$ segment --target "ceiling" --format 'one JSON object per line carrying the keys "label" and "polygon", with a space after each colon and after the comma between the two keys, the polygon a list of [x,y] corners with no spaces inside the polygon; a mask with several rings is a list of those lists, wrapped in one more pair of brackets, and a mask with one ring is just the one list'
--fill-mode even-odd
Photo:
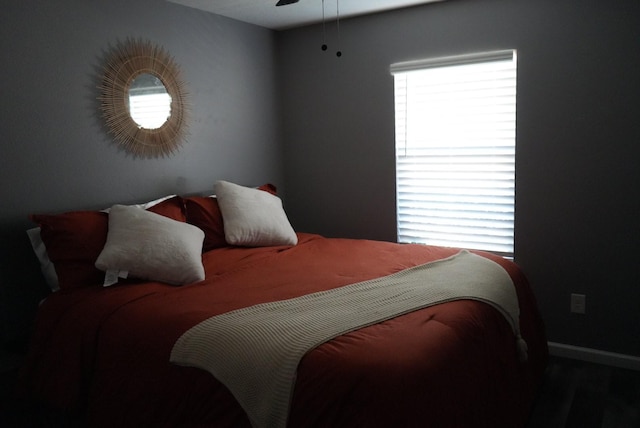
{"label": "ceiling", "polygon": [[[198,9],[256,25],[276,30],[282,30],[321,22],[323,18],[323,0],[301,0],[297,3],[284,6],[276,7],[277,0],[166,0],[171,2]],[[329,20],[336,19],[339,4],[340,18],[345,18],[440,1],[445,0],[324,0],[324,10],[325,18]]]}

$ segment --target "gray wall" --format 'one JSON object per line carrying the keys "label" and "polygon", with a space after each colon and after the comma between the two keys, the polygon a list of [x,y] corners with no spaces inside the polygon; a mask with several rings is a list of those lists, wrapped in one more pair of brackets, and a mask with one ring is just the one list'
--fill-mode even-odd
{"label": "gray wall", "polygon": [[[322,26],[314,26],[277,34],[283,92],[283,119],[288,211],[296,228],[328,235],[396,240],[395,219],[393,82],[388,65],[401,61],[490,50],[515,48],[518,52],[516,235],[515,257],[533,284],[551,341],[640,356],[640,103],[640,3],[636,0],[597,1],[593,0],[454,0],[388,13],[342,21],[340,27],[342,56],[339,60],[333,53],[338,47],[334,23],[327,24],[329,52],[321,52]],[[587,297],[586,315],[569,314],[569,293],[584,293]]]}
{"label": "gray wall", "polygon": [[[38,297],[42,292],[24,230],[33,226],[26,218],[31,213],[100,208],[119,202],[125,203],[149,200],[166,194],[211,192],[215,179],[225,179],[248,185],[262,184],[268,180],[283,188],[281,139],[278,123],[278,102],[275,72],[275,37],[272,31],[159,0],[23,0],[3,2],[0,16],[0,175],[1,210],[0,215],[0,332],[2,341],[18,340],[29,326]],[[191,95],[192,119],[188,141],[176,155],[162,159],[137,159],[120,150],[105,133],[96,106],[97,82],[105,51],[117,41],[128,37],[147,39],[164,47],[182,68]]]}

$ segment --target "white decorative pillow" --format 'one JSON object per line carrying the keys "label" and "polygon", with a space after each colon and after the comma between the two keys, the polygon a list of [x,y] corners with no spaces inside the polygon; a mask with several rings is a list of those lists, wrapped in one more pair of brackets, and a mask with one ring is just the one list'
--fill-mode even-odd
{"label": "white decorative pillow", "polygon": [[95,264],[96,268],[108,272],[105,286],[116,282],[118,276],[122,277],[133,276],[139,278],[179,285],[202,281],[205,277],[201,254],[204,232],[195,226],[174,220],[138,207],[115,205],[109,211],[109,228],[106,243]]}
{"label": "white decorative pillow", "polygon": [[214,187],[221,213],[223,218],[225,239],[231,245],[254,247],[284,245],[297,245],[297,236],[286,215],[280,198],[267,192],[253,188],[245,187],[224,181],[217,181]]}

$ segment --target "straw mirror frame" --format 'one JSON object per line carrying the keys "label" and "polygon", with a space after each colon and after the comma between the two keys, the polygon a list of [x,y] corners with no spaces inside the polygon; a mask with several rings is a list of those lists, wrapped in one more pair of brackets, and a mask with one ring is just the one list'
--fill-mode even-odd
{"label": "straw mirror frame", "polygon": [[[148,41],[128,39],[124,42],[119,42],[107,54],[104,70],[99,87],[100,92],[99,99],[101,112],[109,132],[123,149],[137,157],[151,158],[164,157],[175,153],[185,141],[188,125],[188,96],[179,66],[164,49]],[[166,121],[159,128],[151,129],[140,126],[131,117],[129,105],[129,89],[134,79],[145,72],[160,79],[171,99],[170,114]]]}

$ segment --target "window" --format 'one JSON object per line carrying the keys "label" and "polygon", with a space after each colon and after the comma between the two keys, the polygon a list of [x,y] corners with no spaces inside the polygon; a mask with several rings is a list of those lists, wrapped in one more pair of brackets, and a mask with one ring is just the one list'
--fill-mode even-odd
{"label": "window", "polygon": [[390,67],[395,83],[396,173],[398,241],[486,250],[512,257],[514,242],[516,93],[516,52],[503,51],[394,64]]}

